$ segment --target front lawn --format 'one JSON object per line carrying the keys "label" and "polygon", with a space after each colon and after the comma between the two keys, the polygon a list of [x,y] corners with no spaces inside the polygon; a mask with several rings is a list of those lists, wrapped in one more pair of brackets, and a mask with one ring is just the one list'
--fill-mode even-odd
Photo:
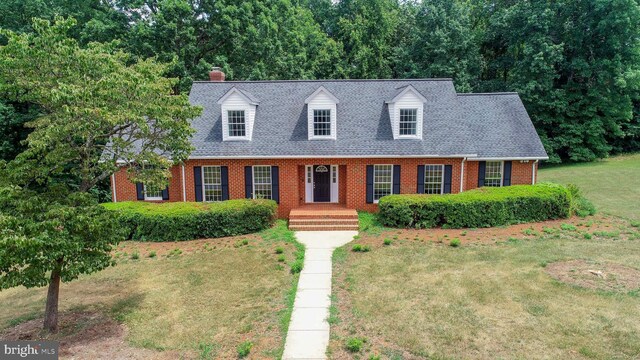
{"label": "front lawn", "polygon": [[[382,229],[365,216],[368,226],[354,242],[335,251],[333,303],[330,320],[332,335],[329,351],[330,358],[390,359],[461,358],[475,359],[554,358],[636,359],[640,357],[640,281],[640,228],[631,226],[626,220],[600,216],[485,229],[462,229],[400,230]],[[352,252],[354,244],[369,245],[370,251]]]}
{"label": "front lawn", "polygon": [[[85,356],[90,351],[102,350],[112,358],[238,358],[238,347],[251,347],[250,356],[257,358],[279,358],[282,352],[297,276],[291,274],[289,264],[295,262],[297,249],[292,234],[282,220],[275,227],[257,234],[227,238],[190,241],[175,243],[153,243],[123,242],[114,253],[119,265],[64,285],[61,289],[61,332],[53,338],[64,341],[61,347],[65,356]],[[46,288],[34,289],[15,288],[0,292],[0,339],[22,337],[37,338],[46,294]]]}
{"label": "front lawn", "polygon": [[538,181],[548,181],[566,184],[571,183],[578,185],[588,199],[592,201],[600,211],[640,221],[640,154],[618,156],[596,162],[540,168]]}

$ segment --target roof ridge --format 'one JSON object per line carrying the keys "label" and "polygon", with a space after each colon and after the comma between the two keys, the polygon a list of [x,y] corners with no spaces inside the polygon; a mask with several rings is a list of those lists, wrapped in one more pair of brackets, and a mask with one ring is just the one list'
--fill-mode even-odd
{"label": "roof ridge", "polygon": [[214,84],[237,83],[264,83],[287,82],[395,82],[402,81],[400,82],[420,81],[424,82],[431,81],[453,81],[453,78],[420,78],[416,79],[316,79],[302,80],[298,79],[288,80],[249,80],[227,81],[211,81],[207,80],[193,81],[193,83],[207,83]]}
{"label": "roof ridge", "polygon": [[503,95],[519,95],[519,93],[517,92],[496,92],[490,93],[456,93],[457,96],[484,96]]}

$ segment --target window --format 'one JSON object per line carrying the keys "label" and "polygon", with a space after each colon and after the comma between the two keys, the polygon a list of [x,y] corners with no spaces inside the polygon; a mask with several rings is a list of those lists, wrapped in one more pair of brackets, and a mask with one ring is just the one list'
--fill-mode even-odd
{"label": "window", "polygon": [[485,169],[485,181],[484,186],[493,187],[498,187],[502,186],[502,167],[503,163],[500,161],[487,161]]}
{"label": "window", "polygon": [[332,166],[332,183],[337,183],[337,166]]}
{"label": "window", "polygon": [[407,135],[416,135],[417,123],[417,109],[400,109],[399,134],[400,136]]}
{"label": "window", "polygon": [[314,136],[331,136],[331,110],[327,109],[323,109],[319,110],[313,110],[314,121],[313,124]]}
{"label": "window", "polygon": [[228,114],[228,127],[229,127],[228,131],[230,137],[246,137],[245,110],[229,110],[227,114]]}
{"label": "window", "polygon": [[162,190],[161,189],[159,190],[151,188],[147,188],[146,184],[145,186],[144,184],[144,199],[147,200],[155,201],[159,200],[163,200],[162,194]]}
{"label": "window", "polygon": [[442,194],[443,188],[443,178],[444,172],[443,170],[444,166],[442,165],[425,165],[425,194]]}
{"label": "window", "polygon": [[204,166],[203,169],[203,185],[204,201],[208,202],[217,201],[222,201],[222,199],[221,166]]}
{"label": "window", "polygon": [[254,188],[253,191],[255,199],[272,199],[271,166],[253,166],[253,184]]}
{"label": "window", "polygon": [[374,165],[374,180],[373,199],[376,204],[381,197],[392,194],[392,179],[393,165]]}

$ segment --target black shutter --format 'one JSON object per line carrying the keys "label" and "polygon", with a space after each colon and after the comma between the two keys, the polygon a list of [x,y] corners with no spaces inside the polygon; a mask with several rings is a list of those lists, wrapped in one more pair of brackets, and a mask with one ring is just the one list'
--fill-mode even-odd
{"label": "black shutter", "polygon": [[367,165],[366,170],[366,202],[369,203],[373,203],[373,191],[374,185],[373,187],[374,175],[374,166],[372,165]]}
{"label": "black shutter", "polygon": [[504,174],[503,175],[503,186],[510,186],[511,184],[511,175],[512,165],[512,161],[504,161],[503,170]]}
{"label": "black shutter", "polygon": [[169,193],[168,188],[169,190],[168,185],[166,188],[162,190],[162,199],[165,200],[169,200]]}
{"label": "black shutter", "polygon": [[443,193],[447,194],[451,194],[452,182],[452,165],[445,165],[444,168],[444,176]]}
{"label": "black shutter", "polygon": [[417,183],[417,193],[420,194],[424,194],[425,192],[425,165],[418,165],[418,169],[417,174],[418,174]]}
{"label": "black shutter", "polygon": [[253,198],[253,180],[252,167],[250,166],[245,166],[245,196],[248,200],[249,199]]}
{"label": "black shutter", "polygon": [[393,194],[400,194],[400,176],[401,174],[400,165],[394,165],[393,168]]}
{"label": "black shutter", "polygon": [[276,201],[279,205],[279,170],[278,166],[273,166],[271,167],[272,187],[272,199]]}
{"label": "black shutter", "polygon": [[203,201],[203,196],[202,175],[202,168],[199,166],[197,166],[193,168],[194,172],[194,181],[195,195],[195,199],[198,203]]}
{"label": "black shutter", "polygon": [[144,191],[144,185],[141,183],[136,183],[136,186],[137,200],[145,200]]}
{"label": "black shutter", "polygon": [[484,161],[480,161],[478,165],[478,187],[480,187],[484,186],[485,182],[486,162]]}
{"label": "black shutter", "polygon": [[229,200],[229,196],[228,175],[228,167],[226,166],[221,166],[221,184],[222,196],[222,200]]}

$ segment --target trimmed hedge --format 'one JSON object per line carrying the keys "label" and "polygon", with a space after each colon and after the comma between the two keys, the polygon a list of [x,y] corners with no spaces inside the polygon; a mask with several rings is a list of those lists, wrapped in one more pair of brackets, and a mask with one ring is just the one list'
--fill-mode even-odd
{"label": "trimmed hedge", "polygon": [[213,203],[191,202],[156,203],[136,202],[104,203],[104,207],[118,213],[118,218],[121,224],[128,229],[128,239],[142,241],[179,241],[203,238],[213,238],[246,234],[256,232],[271,227],[276,219],[277,205],[273,200],[257,200],[241,199]]}
{"label": "trimmed hedge", "polygon": [[542,221],[550,219],[566,218],[570,216],[572,200],[571,193],[566,187],[558,184],[541,183],[536,185],[520,185],[495,188],[485,187],[457,194],[435,195],[422,195],[418,194],[385,196],[379,201],[380,219],[384,226],[406,228],[430,228],[440,226],[452,228],[475,227],[490,227],[516,223]]}

